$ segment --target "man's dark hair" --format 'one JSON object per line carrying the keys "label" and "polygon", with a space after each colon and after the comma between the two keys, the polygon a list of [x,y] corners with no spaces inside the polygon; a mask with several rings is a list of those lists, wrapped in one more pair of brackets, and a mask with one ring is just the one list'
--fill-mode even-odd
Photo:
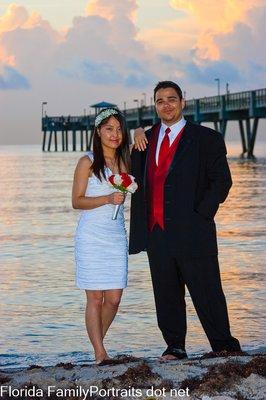
{"label": "man's dark hair", "polygon": [[162,82],[158,82],[158,83],[154,89],[154,102],[155,100],[155,96],[157,91],[161,89],[172,88],[176,91],[177,94],[181,101],[183,97],[181,88],[174,82],[172,81],[160,81]]}

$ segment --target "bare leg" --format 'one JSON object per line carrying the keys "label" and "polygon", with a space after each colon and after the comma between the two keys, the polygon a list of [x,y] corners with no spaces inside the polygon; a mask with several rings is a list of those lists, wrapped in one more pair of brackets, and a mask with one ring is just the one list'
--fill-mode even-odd
{"label": "bare leg", "polygon": [[111,289],[113,290],[108,290],[104,291],[104,300],[102,308],[102,330],[103,338],[104,338],[109,328],[117,313],[118,307],[120,303],[121,298],[123,291],[122,289]]}
{"label": "bare leg", "polygon": [[97,290],[86,290],[87,302],[85,316],[85,320],[87,331],[95,353],[95,358],[97,363],[109,358],[103,345],[103,337],[102,333],[103,329],[102,324],[102,317],[103,295],[103,291]]}

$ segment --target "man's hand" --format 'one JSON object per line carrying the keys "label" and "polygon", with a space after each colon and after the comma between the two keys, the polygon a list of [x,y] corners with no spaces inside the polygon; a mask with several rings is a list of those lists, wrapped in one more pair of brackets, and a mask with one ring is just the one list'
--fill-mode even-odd
{"label": "man's hand", "polygon": [[146,136],[145,133],[144,129],[140,127],[141,128],[137,128],[134,132],[134,147],[140,151],[144,151],[146,149],[148,141]]}

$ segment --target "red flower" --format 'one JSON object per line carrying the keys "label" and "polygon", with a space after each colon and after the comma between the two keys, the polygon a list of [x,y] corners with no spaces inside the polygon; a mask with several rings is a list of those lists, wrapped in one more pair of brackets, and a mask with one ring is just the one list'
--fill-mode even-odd
{"label": "red flower", "polygon": [[130,177],[127,173],[122,173],[120,174],[122,178],[122,186],[126,188],[132,183],[132,179]]}
{"label": "red flower", "polygon": [[126,193],[128,192],[133,193],[136,191],[138,186],[136,182],[134,177],[126,173],[121,173],[119,174],[111,175],[108,179],[109,183],[116,189]]}
{"label": "red flower", "polygon": [[114,181],[115,175],[111,175],[108,179],[112,185],[114,185]]}

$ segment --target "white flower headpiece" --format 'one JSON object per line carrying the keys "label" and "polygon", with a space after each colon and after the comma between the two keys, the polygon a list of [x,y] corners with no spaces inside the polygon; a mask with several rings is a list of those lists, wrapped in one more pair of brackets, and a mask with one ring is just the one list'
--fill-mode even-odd
{"label": "white flower headpiece", "polygon": [[118,110],[109,108],[99,113],[95,119],[95,127],[99,126],[102,121],[112,115],[119,114]]}

